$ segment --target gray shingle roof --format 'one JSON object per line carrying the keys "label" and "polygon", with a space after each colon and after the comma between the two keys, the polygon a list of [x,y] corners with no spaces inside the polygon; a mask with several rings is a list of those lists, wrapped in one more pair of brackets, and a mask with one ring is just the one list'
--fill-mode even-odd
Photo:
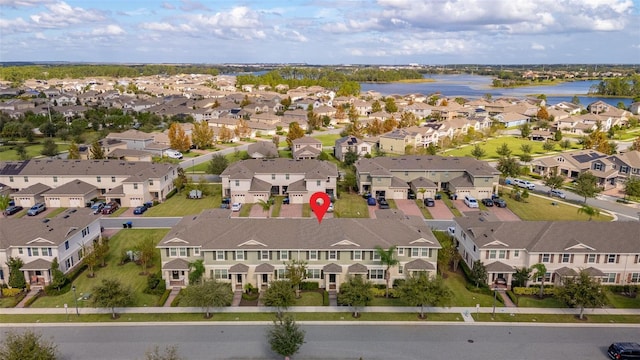
{"label": "gray shingle roof", "polygon": [[405,269],[408,271],[418,271],[431,270],[435,270],[435,267],[430,263],[422,259],[415,259],[405,264]]}
{"label": "gray shingle roof", "polygon": [[179,259],[174,259],[168,262],[162,266],[163,271],[164,270],[188,270],[189,268],[189,263],[188,261],[184,259],[178,258]]}
{"label": "gray shingle roof", "polygon": [[49,190],[44,194],[48,196],[71,195],[84,195],[96,190],[96,187],[80,180],[75,180],[62,185],[56,188]]}
{"label": "gray shingle roof", "polygon": [[41,194],[52,189],[48,186],[41,183],[37,183],[14,193],[11,195],[36,195]]}
{"label": "gray shingle roof", "polygon": [[368,271],[367,267],[364,265],[360,263],[354,263],[348,267],[348,273],[351,274],[366,274]]}
{"label": "gray shingle roof", "polygon": [[313,160],[298,160],[279,158],[274,159],[250,159],[236,162],[227,167],[221,175],[224,176],[226,175],[233,179],[241,178],[242,179],[250,179],[256,174],[281,174],[285,173],[294,174],[306,174],[308,179],[312,175],[319,176],[323,179],[330,176],[337,177],[338,173],[336,165],[327,161]]}
{"label": "gray shingle roof", "polygon": [[[92,215],[77,212],[72,214],[61,214],[45,223],[39,218],[30,217],[18,218],[0,218],[0,247],[5,249],[11,246],[22,246],[35,239],[40,238],[50,241],[56,246],[61,244],[71,236],[95,221],[99,221],[99,218]],[[70,215],[66,218],[63,216]]]}
{"label": "gray shingle roof", "polygon": [[22,165],[20,169],[15,175],[25,176],[46,174],[52,176],[59,175],[74,176],[72,175],[85,176],[89,175],[112,176],[119,176],[136,174],[145,171],[155,177],[163,176],[176,166],[171,164],[161,163],[137,162],[118,160],[63,160],[55,159],[45,160],[31,159],[21,163],[11,162],[0,162],[0,175],[3,168],[18,165]]}
{"label": "gray shingle roof", "polygon": [[500,173],[485,162],[468,157],[453,157],[431,156],[403,156],[401,157],[389,157],[363,158],[357,161],[355,165],[359,172],[370,172],[380,168],[393,172],[397,171],[412,170],[437,170],[435,171],[457,170],[466,171],[474,176],[483,175],[496,175]]}
{"label": "gray shingle roof", "polygon": [[334,263],[331,263],[326,265],[322,268],[323,272],[328,273],[342,273],[342,266],[339,265]]}

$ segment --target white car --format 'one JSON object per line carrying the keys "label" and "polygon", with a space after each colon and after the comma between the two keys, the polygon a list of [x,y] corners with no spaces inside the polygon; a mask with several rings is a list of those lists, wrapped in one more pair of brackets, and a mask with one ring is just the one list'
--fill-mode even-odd
{"label": "white car", "polygon": [[560,197],[558,198],[564,199],[566,198],[566,194],[562,191],[555,189],[551,189],[549,192],[549,194],[552,198],[554,196],[556,197]]}
{"label": "white car", "polygon": [[231,207],[232,211],[235,212],[239,212],[242,206],[242,204],[240,203],[233,203]]}
{"label": "white car", "polygon": [[170,149],[165,152],[166,156],[170,158],[177,159],[181,159],[183,158],[183,154],[180,152],[179,151]]}
{"label": "white car", "polygon": [[520,179],[514,179],[512,183],[522,188],[526,188],[529,190],[534,190],[536,185],[528,181]]}

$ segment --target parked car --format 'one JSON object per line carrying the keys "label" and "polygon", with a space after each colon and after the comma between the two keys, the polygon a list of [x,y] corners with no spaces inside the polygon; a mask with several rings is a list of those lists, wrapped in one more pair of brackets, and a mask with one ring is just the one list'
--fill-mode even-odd
{"label": "parked car", "polygon": [[507,207],[507,204],[505,200],[503,199],[497,198],[493,200],[493,202],[496,207],[505,208]]}
{"label": "parked car", "polygon": [[529,190],[534,190],[536,185],[528,181],[520,179],[513,179],[511,183],[517,185],[517,186],[522,188],[526,188]]}
{"label": "parked car", "polygon": [[492,199],[488,198],[485,198],[480,201],[487,207],[493,207],[494,205],[494,201]]}
{"label": "parked car", "polygon": [[370,206],[375,206],[376,204],[376,199],[373,197],[369,197],[367,200],[367,204]]}
{"label": "parked car", "polygon": [[549,194],[552,198],[554,196],[556,197],[560,197],[558,198],[564,199],[566,198],[566,194],[562,191],[555,189],[551,189],[549,192]]}
{"label": "parked car", "polygon": [[618,359],[622,360],[631,359],[640,359],[640,344],[633,342],[618,342],[610,345],[607,352],[611,359]]}
{"label": "parked car", "polygon": [[464,199],[464,203],[470,208],[478,208],[479,206],[477,201],[474,197],[469,195],[465,195]]}
{"label": "parked car", "polygon": [[166,156],[170,158],[177,159],[181,159],[183,158],[183,154],[176,150],[170,149],[166,151],[165,152]]}
{"label": "parked car", "polygon": [[23,210],[23,207],[14,205],[15,206],[10,206],[6,208],[4,212],[6,216],[9,216],[14,214]]}
{"label": "parked car", "polygon": [[42,212],[46,210],[46,207],[44,203],[38,203],[33,206],[27,211],[27,215],[31,216],[35,216]]}
{"label": "parked car", "polygon": [[234,212],[239,212],[242,206],[242,204],[240,203],[233,203],[231,206],[231,210]]}
{"label": "parked car", "polygon": [[413,200],[417,199],[416,198],[416,196],[415,192],[414,192],[410,189],[408,192],[408,199]]}
{"label": "parked car", "polygon": [[118,203],[114,201],[111,201],[103,207],[102,212],[102,214],[107,215],[114,213],[120,207]]}
{"label": "parked car", "polygon": [[95,202],[91,207],[92,212],[95,216],[95,214],[100,214],[105,205],[105,203],[103,202]]}
{"label": "parked car", "polygon": [[380,209],[389,209],[390,207],[388,203],[385,198],[380,198],[378,201],[379,210]]}
{"label": "parked car", "polygon": [[144,213],[147,209],[147,207],[145,206],[138,206],[134,208],[133,214],[138,215],[140,215]]}
{"label": "parked car", "polygon": [[432,198],[425,198],[424,201],[424,205],[428,207],[434,207],[435,205],[435,200]]}

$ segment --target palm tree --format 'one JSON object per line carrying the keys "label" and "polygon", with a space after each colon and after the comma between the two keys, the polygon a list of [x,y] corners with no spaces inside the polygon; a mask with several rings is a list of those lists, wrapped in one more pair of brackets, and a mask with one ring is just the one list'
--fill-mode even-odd
{"label": "palm tree", "polygon": [[395,246],[391,246],[387,251],[378,245],[375,249],[378,254],[380,258],[381,263],[386,266],[385,272],[386,288],[386,292],[385,297],[389,297],[390,277],[390,268],[398,264],[400,262],[395,257]]}
{"label": "palm tree", "polygon": [[265,201],[261,199],[261,200],[258,201],[258,203],[263,210],[263,211],[267,213],[267,218],[271,217],[270,216],[271,201],[269,200]]}
{"label": "palm tree", "polygon": [[576,211],[580,214],[584,214],[588,216],[589,216],[589,221],[591,221],[593,216],[599,216],[600,212],[596,207],[593,207],[588,205],[584,205]]}
{"label": "palm tree", "polygon": [[532,277],[534,278],[539,277],[537,276],[541,277],[541,283],[539,297],[542,298],[544,294],[544,283],[547,270],[545,265],[541,263],[538,263],[531,266],[531,270],[535,272],[533,273]]}
{"label": "palm tree", "polygon": [[418,191],[417,192],[421,194],[422,200],[422,205],[424,205],[424,195],[426,191],[426,189],[424,188],[420,188],[416,190]]}

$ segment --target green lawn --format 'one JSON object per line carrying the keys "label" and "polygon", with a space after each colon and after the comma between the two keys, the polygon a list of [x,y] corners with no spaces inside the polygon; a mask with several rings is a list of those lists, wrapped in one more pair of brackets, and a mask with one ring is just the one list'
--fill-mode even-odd
{"label": "green lawn", "polygon": [[[512,152],[512,156],[517,156],[522,154],[521,145],[526,144],[530,145],[532,150],[531,154],[532,156],[545,154],[549,153],[542,148],[544,142],[531,140],[510,136],[502,136],[504,137],[493,138],[479,143],[480,147],[487,153],[482,159],[497,159],[500,157],[496,151],[499,147],[506,143],[509,148]],[[445,156],[465,156],[472,157],[471,153],[476,145],[467,144],[455,149],[447,150],[443,151],[441,154]],[[572,142],[572,149],[576,149],[581,148],[579,144]],[[558,143],[554,150],[558,151],[562,150]]]}
{"label": "green lawn", "polygon": [[311,291],[307,291],[305,292],[301,292],[301,297],[295,299],[295,303],[294,306],[323,306],[323,295],[321,292]]}
{"label": "green lawn", "polygon": [[284,198],[284,196],[275,196],[273,205],[272,204],[271,217],[272,217],[276,218],[280,216],[281,206],[282,208],[282,202]]}
{"label": "green lawn", "polygon": [[310,206],[308,203],[304,203],[302,207],[302,217],[307,218],[311,216],[311,211]]}
{"label": "green lawn", "polygon": [[536,296],[519,296],[517,306],[520,307],[550,308],[567,308],[566,304],[558,300],[554,297],[547,297],[540,299]]}
{"label": "green lawn", "polygon": [[282,158],[286,158],[291,159],[293,158],[292,153],[290,150],[278,150],[279,157]]}
{"label": "green lawn", "polygon": [[[0,161],[12,161],[19,160],[19,157],[15,149],[16,145],[7,145],[3,146],[0,146]],[[41,152],[43,148],[42,141],[45,139],[38,139],[39,143],[25,146],[25,149],[29,158],[43,157],[42,156]],[[69,147],[69,143],[63,143],[57,138],[53,138],[56,142],[58,146],[58,152],[62,152],[67,151]]]}
{"label": "green lawn", "polygon": [[184,190],[182,192],[175,195],[163,203],[149,208],[142,216],[157,217],[183,216],[188,215],[199,214],[202,210],[212,208],[219,208],[221,204],[221,193],[222,189],[220,184],[208,184],[207,186],[212,194],[205,196],[201,199],[188,199],[187,196],[188,192]]}
{"label": "green lawn", "polygon": [[640,323],[640,316],[636,315],[585,315],[585,320],[580,320],[575,316],[580,312],[576,309],[576,315],[547,314],[521,314],[497,313],[494,320],[491,313],[485,313],[477,314],[473,312],[471,314],[476,321],[489,322],[530,322],[553,323],[636,323]]}
{"label": "green lawn", "polygon": [[322,145],[325,146],[329,146],[333,147],[335,144],[335,140],[339,139],[341,135],[337,134],[325,134],[321,135],[310,135],[314,138],[320,141],[321,141]]}
{"label": "green lawn", "polygon": [[452,200],[446,195],[442,195],[442,200],[450,210],[454,216],[459,217],[463,216],[462,215],[462,214],[453,204]]}
{"label": "green lawn", "polygon": [[[493,306],[494,300],[493,295],[489,295],[472,292],[465,287],[466,283],[464,276],[460,273],[447,272],[446,275],[445,283],[453,293],[453,297],[449,306],[460,307],[464,307],[469,306],[474,307],[478,303],[482,307],[488,307]],[[496,306],[503,307],[502,303],[498,301]]]}
{"label": "green lawn", "polygon": [[[86,269],[72,284],[76,286],[78,298],[85,293],[91,293],[93,287],[99,284],[105,278],[116,279],[131,287],[134,293],[134,306],[157,306],[159,296],[142,293],[146,286],[147,276],[140,275],[141,267],[132,262],[123,265],[119,264],[123,252],[132,249],[141,241],[151,236],[158,242],[168,233],[169,229],[129,229],[120,231],[109,240],[109,254],[107,258],[107,266],[103,268],[96,267],[94,279],[87,277],[89,273]],[[63,307],[66,302],[70,308],[75,306],[74,293],[70,291],[58,296],[44,296],[37,299],[30,307],[44,308],[48,307],[57,308]],[[148,273],[160,272],[159,250],[158,255]],[[89,302],[81,300],[77,302],[79,307],[90,307]]]}
{"label": "green lawn", "polygon": [[375,297],[374,297],[371,302],[369,306],[408,306],[402,299],[398,298]]}
{"label": "green lawn", "polygon": [[47,218],[53,218],[55,217],[66,210],[68,208],[57,208],[52,211],[45,216]]}
{"label": "green lawn", "polygon": [[366,201],[359,195],[354,193],[341,192],[339,199],[335,200],[335,205],[334,216],[338,218],[368,218],[369,214],[367,205]]}
{"label": "green lawn", "polygon": [[[510,190],[506,189],[502,198],[508,203],[508,208],[524,221],[585,221],[590,220],[588,216],[578,212],[578,207],[567,204],[557,200],[544,197],[530,195],[526,202],[513,200],[509,196]],[[603,213],[593,218],[594,221],[611,221],[613,218]]]}
{"label": "green lawn", "polygon": [[397,205],[393,199],[387,199],[387,201],[389,205],[390,209],[396,209],[398,208]]}
{"label": "green lawn", "polygon": [[242,206],[239,213],[239,217],[249,217],[251,210],[254,204],[252,203],[245,203],[247,204],[242,204]]}
{"label": "green lawn", "polygon": [[640,308],[640,296],[636,296],[636,298],[632,298],[618,294],[613,293],[607,290],[605,293],[608,304],[615,308]]}
{"label": "green lawn", "polygon": [[416,199],[415,201],[422,214],[425,219],[433,219],[433,218],[432,214],[428,211],[428,208],[424,206],[424,203],[422,199]]}
{"label": "green lawn", "polygon": [[235,151],[224,156],[227,158],[229,164],[245,159],[249,158],[248,152],[246,150],[243,150],[239,151]]}

